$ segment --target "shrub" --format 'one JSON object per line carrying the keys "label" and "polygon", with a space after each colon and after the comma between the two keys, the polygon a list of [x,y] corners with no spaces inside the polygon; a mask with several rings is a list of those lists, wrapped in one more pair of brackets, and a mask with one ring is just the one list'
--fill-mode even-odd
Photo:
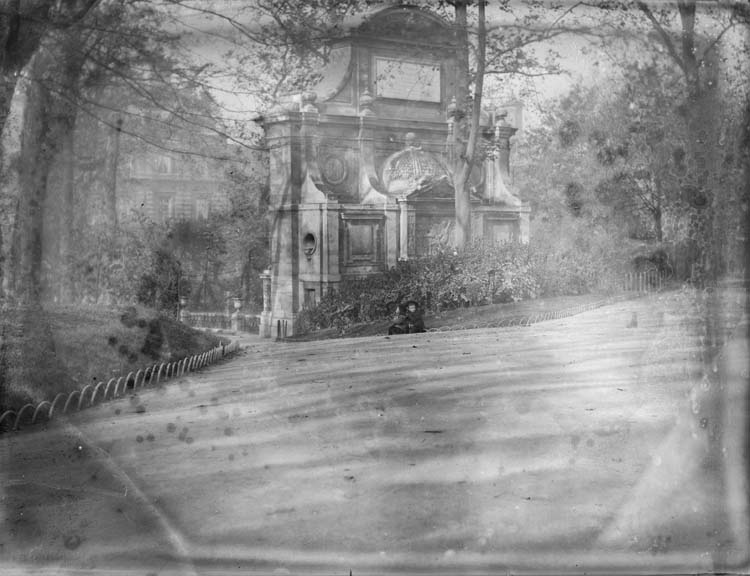
{"label": "shrub", "polygon": [[543,237],[532,240],[531,244],[509,243],[491,245],[475,242],[459,253],[446,249],[429,256],[400,263],[384,273],[366,278],[344,278],[336,290],[325,294],[315,306],[304,309],[298,317],[301,332],[335,327],[341,332],[353,324],[391,318],[397,304],[410,299],[420,302],[426,311],[436,311],[491,303],[512,302],[544,296],[574,295],[616,288],[619,283],[623,247],[603,232],[575,223],[582,230],[566,237]]}
{"label": "shrub", "polygon": [[303,310],[298,318],[302,331],[332,328],[343,330],[354,323],[367,322],[391,317],[398,303],[411,299],[420,302],[424,309],[432,311],[497,302],[508,302],[537,297],[539,290],[539,282],[535,268],[535,262],[528,245],[517,243],[485,245],[476,241],[458,254],[446,249],[434,255],[399,263],[385,273],[365,278],[344,278],[336,291],[325,294],[315,306]]}

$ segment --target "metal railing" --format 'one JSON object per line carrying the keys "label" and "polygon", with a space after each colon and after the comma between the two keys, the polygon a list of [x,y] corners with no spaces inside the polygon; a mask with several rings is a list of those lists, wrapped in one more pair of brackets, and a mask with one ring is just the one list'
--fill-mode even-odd
{"label": "metal railing", "polygon": [[41,414],[46,414],[46,419],[51,420],[53,416],[59,413],[65,414],[74,408],[78,411],[86,407],[93,406],[97,400],[101,402],[124,395],[128,389],[136,390],[147,385],[158,384],[167,379],[203,368],[235,353],[240,349],[239,342],[235,341],[226,346],[220,345],[201,354],[186,357],[174,362],[157,364],[135,372],[130,372],[125,376],[110,379],[106,384],[102,381],[84,386],[82,389],[56,395],[54,399],[42,401],[36,404],[28,403],[16,410],[7,410],[0,415],[0,432],[6,429],[17,430],[22,422],[35,424]]}
{"label": "metal railing", "polygon": [[657,292],[662,290],[665,286],[667,280],[666,276],[655,269],[638,272],[628,273],[623,279],[623,290],[627,292]]}

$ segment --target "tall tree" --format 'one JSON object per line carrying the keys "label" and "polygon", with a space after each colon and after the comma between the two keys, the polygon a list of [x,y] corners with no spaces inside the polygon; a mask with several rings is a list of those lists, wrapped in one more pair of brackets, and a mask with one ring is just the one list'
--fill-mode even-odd
{"label": "tall tree", "polygon": [[[695,285],[692,316],[700,321],[693,335],[701,370],[692,380],[689,401],[683,408],[674,431],[661,449],[667,452],[681,452],[700,464],[700,470],[711,470],[711,498],[716,493],[726,493],[736,464],[718,456],[727,454],[727,439],[735,433],[727,428],[727,391],[733,384],[727,380],[727,367],[719,355],[727,341],[726,323],[731,321],[731,309],[722,298],[725,291],[719,282],[728,269],[729,256],[739,247],[731,238],[738,229],[746,229],[747,211],[746,194],[737,181],[727,181],[727,172],[736,172],[729,150],[742,148],[747,162],[747,144],[740,129],[732,129],[722,110],[729,94],[740,95],[740,105],[733,104],[730,109],[747,107],[747,76],[730,69],[732,62],[746,62],[749,47],[747,33],[749,5],[745,2],[697,2],[691,0],[672,2],[637,2],[634,9],[626,3],[608,3],[610,7],[623,7],[639,47],[660,50],[663,65],[672,67],[681,80],[671,103],[685,129],[685,156],[686,172],[681,185],[682,196],[690,207],[688,236],[697,246],[692,275]],[[675,468],[661,470],[660,475],[669,474],[678,483],[699,482],[705,479],[701,472],[688,472]],[[648,476],[641,481],[655,501],[661,502],[664,494]],[[715,569],[725,568],[726,558],[717,553]],[[629,518],[643,535],[651,527]],[[617,56],[620,62],[633,57],[626,50]],[[744,36],[729,45],[734,29]],[[733,135],[740,143],[726,145]],[[607,11],[604,18],[613,18],[611,11]]]}
{"label": "tall tree", "polygon": [[[5,277],[5,296],[20,304],[38,304],[41,293],[41,283],[44,207],[46,203],[48,180],[53,159],[59,150],[65,134],[73,128],[70,122],[71,116],[67,102],[56,98],[45,88],[44,82],[54,68],[59,74],[58,82],[63,85],[76,84],[83,66],[83,60],[75,49],[72,39],[61,41],[55,32],[48,36],[30,62],[24,88],[24,101],[20,152],[19,156],[17,209],[14,223],[9,265]],[[53,50],[59,66],[52,67]]]}
{"label": "tall tree", "polygon": [[[23,70],[28,65],[40,48],[46,36],[52,32],[62,32],[76,25],[95,9],[100,0],[64,0],[57,2],[53,0],[1,0],[0,5],[0,132],[3,132],[10,113],[13,97]],[[12,209],[8,209],[13,203],[7,190],[0,191],[5,214],[0,220],[0,248],[4,249],[0,256],[0,299],[3,295],[3,286],[7,286],[8,281],[6,269],[11,261],[7,250],[13,242],[8,240],[13,224],[8,215]],[[4,150],[0,146],[0,165],[6,163]]]}
{"label": "tall tree", "polygon": [[[592,130],[591,135],[597,160],[612,172],[611,176],[596,187],[603,201],[613,206],[620,206],[648,219],[644,239],[652,239],[659,243],[665,240],[682,241],[679,224],[687,208],[681,190],[691,184],[686,159],[687,131],[674,105],[679,79],[661,63],[653,60],[649,62],[643,61],[625,66],[618,74],[621,86],[614,89],[612,102],[594,120],[598,127]],[[669,224],[670,229],[665,231],[665,224]]]}
{"label": "tall tree", "polygon": [[14,91],[21,71],[35,54],[47,32],[54,29],[63,30],[80,22],[101,0],[1,0],[0,5],[0,131],[8,116]]}
{"label": "tall tree", "polygon": [[459,81],[457,89],[459,108],[454,114],[455,121],[453,130],[454,146],[458,145],[450,159],[453,165],[452,177],[455,194],[455,220],[456,224],[455,237],[456,247],[461,248],[467,245],[471,238],[471,209],[469,180],[477,158],[477,151],[480,140],[480,118],[482,106],[487,37],[485,7],[485,1],[478,1],[477,20],[477,41],[473,82],[470,65],[470,46],[467,8],[473,2],[460,0],[452,3],[455,9],[454,32],[458,48],[458,57]]}
{"label": "tall tree", "polygon": [[[741,73],[730,71],[731,63],[722,52],[728,50],[727,40],[747,22],[750,6],[740,2],[720,2],[704,3],[693,0],[677,0],[673,2],[626,2],[582,3],[586,10],[599,10],[599,20],[615,24],[624,43],[615,42],[619,49],[610,51],[617,66],[625,66],[634,59],[634,48],[658,55],[662,66],[670,67],[679,78],[678,91],[673,93],[671,107],[678,113],[688,135],[685,149],[688,174],[683,178],[685,199],[692,205],[692,236],[699,250],[695,265],[696,281],[712,284],[726,268],[725,258],[728,248],[716,220],[727,200],[719,184],[722,167],[722,132],[726,132],[726,119],[722,114],[722,97],[735,89],[728,84],[745,83]],[[741,43],[730,51],[747,54],[747,46]],[[744,59],[734,57],[738,63]]]}

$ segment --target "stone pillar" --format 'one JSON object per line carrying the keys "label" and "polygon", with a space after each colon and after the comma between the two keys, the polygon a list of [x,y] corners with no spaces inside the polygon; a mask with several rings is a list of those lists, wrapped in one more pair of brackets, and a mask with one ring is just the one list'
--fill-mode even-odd
{"label": "stone pillar", "polygon": [[417,255],[416,248],[416,239],[415,235],[416,227],[416,210],[414,205],[410,203],[404,198],[397,199],[399,210],[399,252],[398,261],[405,261]]}
{"label": "stone pillar", "polygon": [[182,296],[179,300],[179,321],[188,325],[190,316],[187,307],[187,299]]}
{"label": "stone pillar", "polygon": [[270,338],[271,336],[272,321],[271,298],[271,273],[268,269],[259,275],[262,283],[263,305],[263,310],[260,316],[259,329],[259,335],[263,338]]}
{"label": "stone pillar", "polygon": [[407,232],[408,244],[407,251],[408,255],[413,257],[417,255],[416,234],[416,207],[412,204],[406,204],[407,222]]}
{"label": "stone pillar", "polygon": [[530,209],[528,205],[525,205],[519,213],[519,241],[526,244],[529,242],[530,234]]}
{"label": "stone pillar", "polygon": [[263,312],[271,312],[271,277],[270,270],[266,269],[260,276],[262,283],[263,308]]}
{"label": "stone pillar", "polygon": [[408,260],[408,231],[409,221],[408,217],[407,204],[405,200],[402,199],[398,200],[399,212],[399,252],[398,261],[404,261]]}
{"label": "stone pillar", "polygon": [[[266,137],[269,150],[269,212],[271,224],[271,253],[273,257],[270,273],[271,287],[268,324],[272,338],[280,320],[290,325],[298,307],[299,295],[299,257],[300,253],[299,224],[299,210],[305,173],[305,145],[307,141],[309,124],[314,123],[315,111],[307,109],[303,112],[289,112],[273,115],[266,120]],[[312,107],[312,95],[306,95],[304,108]]]}

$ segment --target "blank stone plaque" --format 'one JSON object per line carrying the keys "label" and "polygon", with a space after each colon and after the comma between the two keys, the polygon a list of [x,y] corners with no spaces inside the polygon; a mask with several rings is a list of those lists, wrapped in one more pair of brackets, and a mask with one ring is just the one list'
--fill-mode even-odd
{"label": "blank stone plaque", "polygon": [[406,61],[402,60],[379,57],[375,59],[376,79],[376,94],[381,97],[388,98],[430,102],[439,103],[441,99],[440,74],[440,65],[429,62]]}

